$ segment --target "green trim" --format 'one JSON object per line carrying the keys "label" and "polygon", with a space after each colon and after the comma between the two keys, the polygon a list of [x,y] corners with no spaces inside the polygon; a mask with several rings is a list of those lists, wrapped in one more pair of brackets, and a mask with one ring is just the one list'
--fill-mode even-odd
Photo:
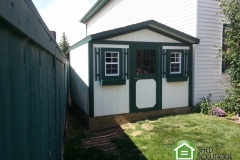
{"label": "green trim", "polygon": [[102,8],[111,0],[98,0],[88,12],[84,15],[80,21],[81,23],[85,23],[89,20],[100,10],[102,9],[100,8]]}
{"label": "green trim", "polygon": [[[101,63],[100,61],[101,66],[100,70],[101,70],[100,74],[101,80],[107,80],[120,79],[118,80],[123,79],[123,76],[124,78],[122,67],[123,69],[123,61],[122,63],[123,57],[123,49],[121,48],[101,48],[101,52],[100,55]],[[119,52],[119,72],[118,70],[119,75],[117,76],[105,76],[105,52],[106,52],[109,51]]]}
{"label": "green trim", "polygon": [[76,43],[69,48],[70,51],[85,44],[92,40],[92,38],[93,37],[90,36],[86,37],[82,40]]}
{"label": "green trim", "polygon": [[94,81],[93,70],[94,72],[93,63],[93,44],[94,43],[90,42],[88,44],[88,51],[89,49],[88,55],[89,61],[88,59],[89,67],[88,65],[89,69],[89,118],[95,117],[94,116]]}
{"label": "green trim", "polygon": [[[159,97],[158,99],[160,89],[158,89],[162,87],[161,83],[160,85],[159,77],[159,73],[161,73],[160,68],[160,63],[157,62],[160,60],[160,50],[159,46],[155,45],[150,45],[146,46],[142,45],[130,45],[130,46],[131,51],[129,52],[133,54],[130,54],[130,59],[131,63],[130,68],[131,72],[130,77],[130,85],[129,89],[130,99],[130,113],[139,112],[152,111],[161,109],[160,108],[160,102]],[[154,79],[156,82],[156,105],[150,108],[146,108],[142,109],[137,108],[136,103],[136,82],[140,79]],[[156,50],[156,74],[154,75],[136,75],[136,52],[137,49],[152,49]],[[139,79],[134,79],[137,78]]]}
{"label": "green trim", "polygon": [[99,39],[97,40],[96,40],[91,41],[95,44],[114,44],[129,45],[156,45],[160,46],[158,45],[169,46],[188,46],[193,44],[187,43],[177,43],[161,42],[145,42],[129,41],[118,41],[106,40],[102,40],[104,39],[100,40]]}
{"label": "green trim", "polygon": [[189,107],[192,107],[193,105],[192,100],[193,102],[193,84],[192,77],[193,79],[192,72],[192,68],[193,68],[192,64],[193,52],[193,48],[191,44],[188,54],[188,66],[189,82],[189,97],[188,95],[189,99]]}
{"label": "green trim", "polygon": [[126,84],[126,80],[124,79],[120,79],[122,80],[116,79],[118,80],[101,80],[100,83],[101,86],[115,85],[125,85]]}
{"label": "green trim", "polygon": [[[163,69],[162,71],[162,67],[163,66],[159,65],[159,72],[158,79],[160,88],[159,86],[158,89],[158,95],[159,95],[157,99],[157,101],[159,105],[158,109],[159,108],[160,111],[162,108],[162,93],[163,95],[162,90],[162,75],[163,75],[162,73]],[[159,48],[159,59],[160,65],[162,61],[163,63],[163,55],[162,50],[163,52],[162,47],[162,45],[160,45]]]}
{"label": "green trim", "polygon": [[167,82],[174,82],[183,81],[187,81],[188,79],[188,77],[168,77],[167,80]]}
{"label": "green trim", "polygon": [[[113,37],[124,34],[132,32],[143,29],[147,29],[151,28],[153,30],[158,30],[162,32],[167,31],[164,33],[166,33],[172,36],[192,44],[199,44],[200,40],[199,39],[186,34],[182,32],[167,26],[153,20],[148,20],[150,21],[146,21],[131,25],[115,29],[102,32],[92,35],[92,38],[95,39],[104,38]],[[160,28],[162,30],[158,29],[151,27],[154,26]]]}

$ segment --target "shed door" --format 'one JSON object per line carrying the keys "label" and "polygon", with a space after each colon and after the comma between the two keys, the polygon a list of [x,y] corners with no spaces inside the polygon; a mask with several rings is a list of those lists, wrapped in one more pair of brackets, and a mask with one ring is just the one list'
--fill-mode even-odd
{"label": "shed door", "polygon": [[146,111],[157,110],[159,105],[158,98],[157,98],[159,87],[159,80],[158,82],[159,76],[159,50],[157,46],[134,46],[132,51],[131,58],[132,61],[130,63],[131,68],[130,79],[130,112],[135,112]]}

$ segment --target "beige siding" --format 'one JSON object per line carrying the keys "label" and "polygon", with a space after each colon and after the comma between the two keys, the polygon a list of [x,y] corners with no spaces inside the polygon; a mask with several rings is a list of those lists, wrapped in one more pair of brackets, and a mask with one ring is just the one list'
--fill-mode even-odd
{"label": "beige siding", "polygon": [[226,81],[227,75],[221,73],[221,58],[217,58],[218,50],[217,46],[221,47],[222,43],[222,24],[221,19],[224,18],[222,14],[216,14],[220,12],[219,6],[217,1],[207,0],[198,0],[198,8],[197,13],[198,11],[197,22],[197,37],[202,40],[199,42],[201,43],[196,46],[195,57],[194,83],[194,105],[201,100],[199,99],[212,93],[212,100],[215,101],[220,100],[225,93],[225,91],[221,85],[221,81]]}
{"label": "beige siding", "polygon": [[95,15],[87,22],[87,31],[88,35],[100,32],[133,24],[148,20],[152,20],[152,19],[188,34],[195,36],[196,30],[195,31],[196,9],[196,0],[180,0],[182,1],[176,0],[138,0],[112,0],[105,6]]}
{"label": "beige siding", "polygon": [[[100,82],[94,80],[94,117],[101,116],[118,114],[125,113],[129,113],[129,80],[126,81],[126,85],[108,86],[100,86]],[[99,44],[94,44],[93,47],[104,48],[129,48],[129,46],[127,45],[119,45]],[[95,70],[93,74],[95,75]],[[95,66],[95,61],[94,64]]]}
{"label": "beige siding", "polygon": [[142,29],[144,30],[137,31],[130,33],[115,37],[114,37],[106,40],[117,41],[129,41],[146,42],[166,42],[177,43],[181,43],[175,40],[162,35],[147,29]]}

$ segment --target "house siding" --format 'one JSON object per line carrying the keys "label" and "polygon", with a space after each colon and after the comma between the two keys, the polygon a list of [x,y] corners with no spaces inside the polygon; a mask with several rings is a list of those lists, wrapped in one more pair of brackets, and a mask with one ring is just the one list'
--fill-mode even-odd
{"label": "house siding", "polygon": [[195,21],[196,17],[195,13],[196,13],[195,1],[183,0],[179,1],[175,0],[171,1],[167,1],[159,0],[160,1],[152,0],[147,1],[143,0],[138,1],[136,0],[112,0],[105,5],[102,9],[87,22],[87,31],[88,35],[108,30],[125,26],[153,19],[161,23],[191,35],[195,36]]}
{"label": "house siding", "polygon": [[89,71],[88,62],[89,64],[88,57],[88,43],[85,44],[73,50],[71,50],[70,57],[70,65],[71,73],[70,71],[71,96],[72,100],[86,113],[89,114]]}
{"label": "house siding", "polygon": [[224,17],[220,12],[219,6],[217,1],[202,0],[198,0],[197,9],[197,38],[201,39],[200,44],[195,46],[195,66],[194,73],[195,71],[194,84],[195,88],[194,104],[198,103],[203,96],[207,96],[212,93],[212,100],[217,101],[221,99],[225,93],[225,91],[222,86],[221,81],[226,82],[227,80],[227,74],[222,74],[221,67],[222,62],[221,58],[217,58],[219,51],[218,53],[219,48],[214,46],[221,47],[222,43],[222,27],[223,25],[221,21]]}

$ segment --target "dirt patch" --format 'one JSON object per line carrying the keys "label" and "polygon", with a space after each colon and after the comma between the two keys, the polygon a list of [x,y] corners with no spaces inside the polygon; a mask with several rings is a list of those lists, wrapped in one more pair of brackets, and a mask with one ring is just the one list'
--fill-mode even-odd
{"label": "dirt patch", "polygon": [[131,136],[135,136],[134,137],[142,134],[142,132],[140,131],[135,131],[131,133]]}
{"label": "dirt patch", "polygon": [[135,130],[136,129],[135,125],[134,125],[131,123],[126,123],[128,124],[124,124],[120,126],[123,130],[126,130],[130,129]]}
{"label": "dirt patch", "polygon": [[146,149],[148,147],[145,146],[143,146],[139,149]]}
{"label": "dirt patch", "polygon": [[145,130],[151,130],[155,127],[153,125],[149,124],[143,124],[141,128]]}

